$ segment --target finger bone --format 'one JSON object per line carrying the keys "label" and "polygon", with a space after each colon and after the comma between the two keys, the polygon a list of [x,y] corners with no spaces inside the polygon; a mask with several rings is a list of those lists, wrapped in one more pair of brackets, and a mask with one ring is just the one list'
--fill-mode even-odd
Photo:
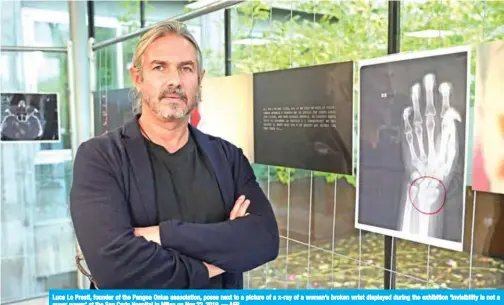
{"label": "finger bone", "polygon": [[446,155],[448,144],[449,136],[454,124],[452,120],[449,120],[443,119],[441,129],[441,139],[440,146],[438,158],[438,167],[440,168],[444,168],[444,165],[446,161]]}
{"label": "finger bone", "polygon": [[414,113],[414,121],[415,123],[419,122],[419,123],[423,122],[423,121],[420,114],[420,107],[419,103],[420,93],[420,84],[417,83],[412,86],[411,91],[411,97],[413,105]]}
{"label": "finger bone", "polygon": [[407,107],[403,112],[403,118],[405,126],[405,133],[412,132],[412,128],[410,124],[409,120],[412,110],[413,112],[412,107]]}
{"label": "finger bone", "polygon": [[410,114],[411,116],[412,109],[411,107],[407,107],[403,112],[403,118],[405,126],[405,132],[404,132],[406,140],[407,141],[410,152],[411,158],[411,162],[412,166],[419,170],[421,166],[421,163],[417,156],[413,142],[413,131],[409,121]]}
{"label": "finger bone", "polygon": [[410,151],[411,159],[411,163],[413,167],[414,167],[418,170],[420,170],[421,167],[421,163],[417,156],[413,142],[413,135],[411,130],[410,132],[406,132],[405,135],[408,145]]}
{"label": "finger bone", "polygon": [[436,114],[436,110],[434,106],[433,97],[434,86],[435,78],[434,74],[428,74],[423,78],[426,94],[426,110],[425,114],[426,116],[430,115],[434,115]]}
{"label": "finger bone", "polygon": [[417,139],[420,155],[420,159],[422,162],[426,162],[427,160],[427,156],[425,152],[423,141],[423,129],[421,123],[415,122],[415,133],[417,137]]}
{"label": "finger bone", "polygon": [[452,129],[452,130],[449,135],[449,139],[447,147],[447,154],[444,166],[444,173],[443,173],[445,177],[449,175],[454,161],[456,156],[457,149],[456,144],[457,143],[455,129]]}
{"label": "finger bone", "polygon": [[442,97],[442,101],[441,118],[443,118],[446,112],[450,107],[450,101],[449,103],[451,89],[452,89],[450,84],[446,82],[443,82],[439,87],[439,91]]}
{"label": "finger bone", "polygon": [[428,166],[429,168],[436,167],[436,153],[434,139],[435,121],[433,116],[432,115],[428,115],[426,120],[426,124],[428,141]]}
{"label": "finger bone", "polygon": [[446,111],[443,118],[443,121],[447,120],[452,121],[456,121],[461,122],[462,120],[460,113],[452,107],[451,107],[446,110]]}

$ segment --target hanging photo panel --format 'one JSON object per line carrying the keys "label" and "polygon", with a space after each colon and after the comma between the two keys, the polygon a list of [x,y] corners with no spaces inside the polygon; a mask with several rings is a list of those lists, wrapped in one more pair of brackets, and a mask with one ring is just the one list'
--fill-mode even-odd
{"label": "hanging photo panel", "polygon": [[203,132],[207,134],[222,138],[242,149],[249,162],[254,162],[253,121],[253,79],[252,75],[235,75],[237,76],[219,77],[205,77],[202,83],[201,102],[196,110],[194,110],[191,117],[191,124]]}
{"label": "hanging photo panel", "polygon": [[504,194],[504,87],[504,41],[496,41],[483,44],[478,48],[477,54],[475,113],[473,156],[472,189],[479,191]]}
{"label": "hanging photo panel", "polygon": [[1,103],[1,142],[26,142],[49,143],[55,143],[61,141],[61,130],[59,97],[57,93],[0,93]]}
{"label": "hanging photo panel", "polygon": [[255,163],[351,175],[352,171],[353,107],[353,62],[337,63],[258,73],[254,74],[254,135]]}
{"label": "hanging photo panel", "polygon": [[118,89],[103,91],[98,91],[94,93],[95,125],[95,136],[103,134],[109,131],[122,126],[128,120],[134,117],[133,106],[134,105],[132,88],[125,88],[123,89]]}
{"label": "hanging photo panel", "polygon": [[361,61],[359,72],[359,111],[358,134],[359,141],[357,177],[356,228],[444,248],[461,251],[463,242],[465,210],[465,186],[469,99],[470,50],[467,46],[433,51],[401,54]]}

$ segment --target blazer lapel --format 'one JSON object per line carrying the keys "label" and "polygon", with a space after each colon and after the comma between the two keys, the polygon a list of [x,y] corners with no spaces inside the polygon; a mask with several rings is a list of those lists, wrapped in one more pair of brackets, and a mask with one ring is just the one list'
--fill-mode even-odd
{"label": "blazer lapel", "polygon": [[153,173],[150,160],[146,146],[137,121],[139,115],[128,121],[124,126],[124,143],[137,185],[137,189],[140,194],[145,210],[148,221],[152,224],[157,223],[158,213],[156,206],[156,199]]}
{"label": "blazer lapel", "polygon": [[211,140],[209,136],[203,133],[189,124],[189,128],[197,143],[209,162],[217,180],[221,195],[227,209],[227,212],[230,212],[234,204],[234,186],[228,161],[226,162],[224,154],[216,141]]}

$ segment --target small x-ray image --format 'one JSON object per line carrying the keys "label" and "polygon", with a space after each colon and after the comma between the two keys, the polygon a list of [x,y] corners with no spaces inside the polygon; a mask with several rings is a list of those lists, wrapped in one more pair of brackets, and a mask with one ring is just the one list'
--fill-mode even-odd
{"label": "small x-ray image", "polygon": [[465,178],[466,174],[467,118],[469,106],[469,73],[470,53],[467,47],[454,48],[394,55],[382,58],[366,60],[360,63],[359,130],[359,161],[357,175],[358,182],[356,212],[356,227],[364,230],[462,252],[465,214]]}
{"label": "small x-ray image", "polygon": [[9,141],[16,142],[49,142],[51,143],[60,141],[60,120],[58,98],[58,94],[40,93],[1,93],[1,141],[5,142]]}

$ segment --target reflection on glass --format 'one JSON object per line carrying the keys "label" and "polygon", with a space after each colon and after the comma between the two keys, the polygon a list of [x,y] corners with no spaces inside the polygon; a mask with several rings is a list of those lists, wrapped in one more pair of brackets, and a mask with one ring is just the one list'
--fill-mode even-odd
{"label": "reflection on glass", "polygon": [[[60,142],[43,144],[31,143],[3,143],[0,147],[1,164],[0,183],[2,196],[1,205],[1,256],[1,303],[20,301],[46,295],[49,289],[66,288],[76,288],[76,269],[74,259],[76,246],[68,209],[68,195],[70,186],[72,162],[69,130],[67,60],[65,54],[44,53],[40,52],[14,53],[2,52],[1,63],[8,63],[8,71],[2,71],[2,91],[38,93],[58,93],[60,102],[61,136]],[[37,45],[65,47],[68,36],[68,11],[66,2],[48,3],[23,2],[2,2],[12,14],[2,14],[2,45]],[[5,33],[22,33],[20,37]],[[37,4],[37,8],[29,7]],[[58,10],[53,6],[61,6]],[[1,111],[5,110],[3,104]]]}

